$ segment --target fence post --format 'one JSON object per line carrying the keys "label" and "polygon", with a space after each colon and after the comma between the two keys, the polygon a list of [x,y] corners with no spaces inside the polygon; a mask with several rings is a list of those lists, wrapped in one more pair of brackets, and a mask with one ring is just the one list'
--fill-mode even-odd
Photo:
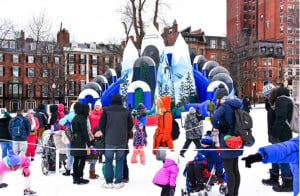
{"label": "fence post", "polygon": [[59,150],[57,147],[56,149],[55,153],[56,151],[56,156],[55,161],[56,159],[55,171],[57,177],[59,174],[59,161],[60,163],[59,158],[59,153],[60,155]]}

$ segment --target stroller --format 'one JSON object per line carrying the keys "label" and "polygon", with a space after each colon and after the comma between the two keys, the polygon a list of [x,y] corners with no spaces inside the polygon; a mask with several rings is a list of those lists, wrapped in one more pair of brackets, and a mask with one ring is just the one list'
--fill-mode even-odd
{"label": "stroller", "polygon": [[[186,178],[186,187],[185,189],[181,189],[181,195],[183,196],[187,195],[190,196],[191,194],[201,196],[208,196],[208,192],[211,191],[212,186],[217,183],[216,169],[215,165],[209,172],[209,168],[206,160],[204,159],[202,160],[194,161],[190,161],[187,163],[183,174]],[[221,194],[225,194],[227,190],[227,186],[224,182],[219,185],[219,191]],[[224,173],[222,174],[225,181],[226,177]]]}
{"label": "stroller", "polygon": [[57,131],[53,133],[52,134],[51,130],[45,130],[42,136],[42,150],[43,148],[42,157],[42,161],[41,166],[42,172],[44,175],[48,175],[49,171],[55,172],[56,154],[56,149],[63,149],[62,150],[60,150],[59,159],[59,169],[63,165],[65,169],[66,165],[67,154],[66,150],[63,150],[64,149],[66,149],[66,145],[62,142],[62,131]]}

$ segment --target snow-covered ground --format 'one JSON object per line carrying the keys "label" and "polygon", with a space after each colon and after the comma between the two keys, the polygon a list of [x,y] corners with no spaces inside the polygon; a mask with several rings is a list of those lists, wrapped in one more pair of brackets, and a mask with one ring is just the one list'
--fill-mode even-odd
{"label": "snow-covered ground", "polygon": [[[160,195],[161,188],[152,184],[153,177],[157,170],[161,168],[162,162],[157,161],[152,153],[152,136],[156,127],[147,127],[148,139],[149,145],[145,148],[146,158],[146,165],[136,164],[130,164],[131,152],[127,157],[130,171],[130,181],[126,184],[124,188],[118,190],[112,189],[105,189],[101,187],[104,181],[103,175],[101,171],[102,164],[97,163],[96,168],[96,173],[100,174],[100,178],[95,180],[90,180],[90,183],[86,185],[73,185],[71,177],[66,177],[61,174],[65,171],[61,168],[59,175],[51,173],[47,176],[43,176],[41,169],[41,155],[36,155],[35,161],[31,163],[31,178],[32,189],[37,191],[37,195],[44,196],[90,195],[108,195],[112,196],[116,195],[145,196],[156,196]],[[241,176],[241,183],[239,193],[240,196],[286,196],[291,196],[293,193],[277,193],[272,191],[272,187],[263,185],[260,180],[269,177],[268,169],[270,168],[270,164],[254,163],[251,169],[245,168],[244,161],[239,160],[239,165]],[[254,122],[253,134],[256,140],[255,145],[244,149],[244,156],[255,153],[260,146],[268,145],[267,138],[267,127],[266,112],[263,105],[257,105],[250,113]],[[4,174],[3,182],[8,183],[8,187],[0,189],[0,196],[18,196],[23,194],[24,184],[24,179],[20,171]],[[184,168],[187,161],[193,158],[195,154],[194,147],[192,143],[184,158],[180,158],[180,169],[177,181],[176,191],[175,196],[181,195],[181,189],[185,187],[185,178],[182,174]],[[185,141],[185,134],[184,129],[181,129],[180,138],[174,142],[176,152],[178,153]],[[218,190],[218,186],[214,185],[208,195],[221,195]],[[89,171],[88,173],[89,165],[88,162],[85,167],[84,177],[88,179]],[[130,148],[132,148],[132,141],[130,141]]]}

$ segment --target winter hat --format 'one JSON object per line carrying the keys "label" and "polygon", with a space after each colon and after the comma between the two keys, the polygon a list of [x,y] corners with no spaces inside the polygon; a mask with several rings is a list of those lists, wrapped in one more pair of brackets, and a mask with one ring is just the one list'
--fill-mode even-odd
{"label": "winter hat", "polygon": [[263,86],[263,96],[266,97],[270,94],[273,88],[275,88],[275,86],[271,83],[269,83]]}
{"label": "winter hat", "polygon": [[166,159],[173,160],[177,165],[179,162],[179,157],[177,153],[176,155],[176,153],[172,151],[168,151],[166,155]]}
{"label": "winter hat", "polygon": [[138,130],[139,130],[139,127],[144,125],[142,124],[144,123],[138,122],[135,124],[135,129]]}
{"label": "winter hat", "polygon": [[143,103],[140,103],[138,106],[137,111],[140,112],[141,110],[145,109],[145,107]]}
{"label": "winter hat", "polygon": [[215,95],[215,99],[221,99],[225,96],[228,96],[229,95],[227,90],[224,85],[225,84],[219,84],[219,85],[216,91],[215,92],[214,97]]}
{"label": "winter hat", "polygon": [[241,137],[239,136],[233,136],[227,135],[225,136],[224,137],[225,144],[228,148],[233,149],[238,149],[242,146],[243,142]]}
{"label": "winter hat", "polygon": [[190,107],[189,109],[189,113],[194,114],[196,113],[196,109],[194,107]]}
{"label": "winter hat", "polygon": [[29,114],[35,114],[34,110],[30,109],[26,112]]}
{"label": "winter hat", "polygon": [[99,99],[95,102],[94,107],[98,106],[102,107],[101,100]]}
{"label": "winter hat", "polygon": [[45,110],[46,109],[44,104],[42,103],[39,104],[37,109],[41,110]]}
{"label": "winter hat", "polygon": [[211,131],[207,131],[207,133],[202,137],[200,141],[202,145],[203,144],[208,145],[212,145],[213,143],[212,134],[211,136]]}
{"label": "winter hat", "polygon": [[114,105],[122,105],[122,98],[120,94],[114,94],[111,98],[111,104]]}
{"label": "winter hat", "polygon": [[8,159],[8,164],[11,166],[15,166],[20,165],[21,161],[19,157],[15,154],[13,150],[9,150],[8,153],[7,157]]}

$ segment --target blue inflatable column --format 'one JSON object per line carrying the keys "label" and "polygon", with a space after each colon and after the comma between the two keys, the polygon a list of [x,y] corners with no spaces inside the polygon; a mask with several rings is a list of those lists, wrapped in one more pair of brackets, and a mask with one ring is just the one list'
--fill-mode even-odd
{"label": "blue inflatable column", "polygon": [[144,92],[144,99],[145,107],[150,110],[152,107],[151,92]]}

